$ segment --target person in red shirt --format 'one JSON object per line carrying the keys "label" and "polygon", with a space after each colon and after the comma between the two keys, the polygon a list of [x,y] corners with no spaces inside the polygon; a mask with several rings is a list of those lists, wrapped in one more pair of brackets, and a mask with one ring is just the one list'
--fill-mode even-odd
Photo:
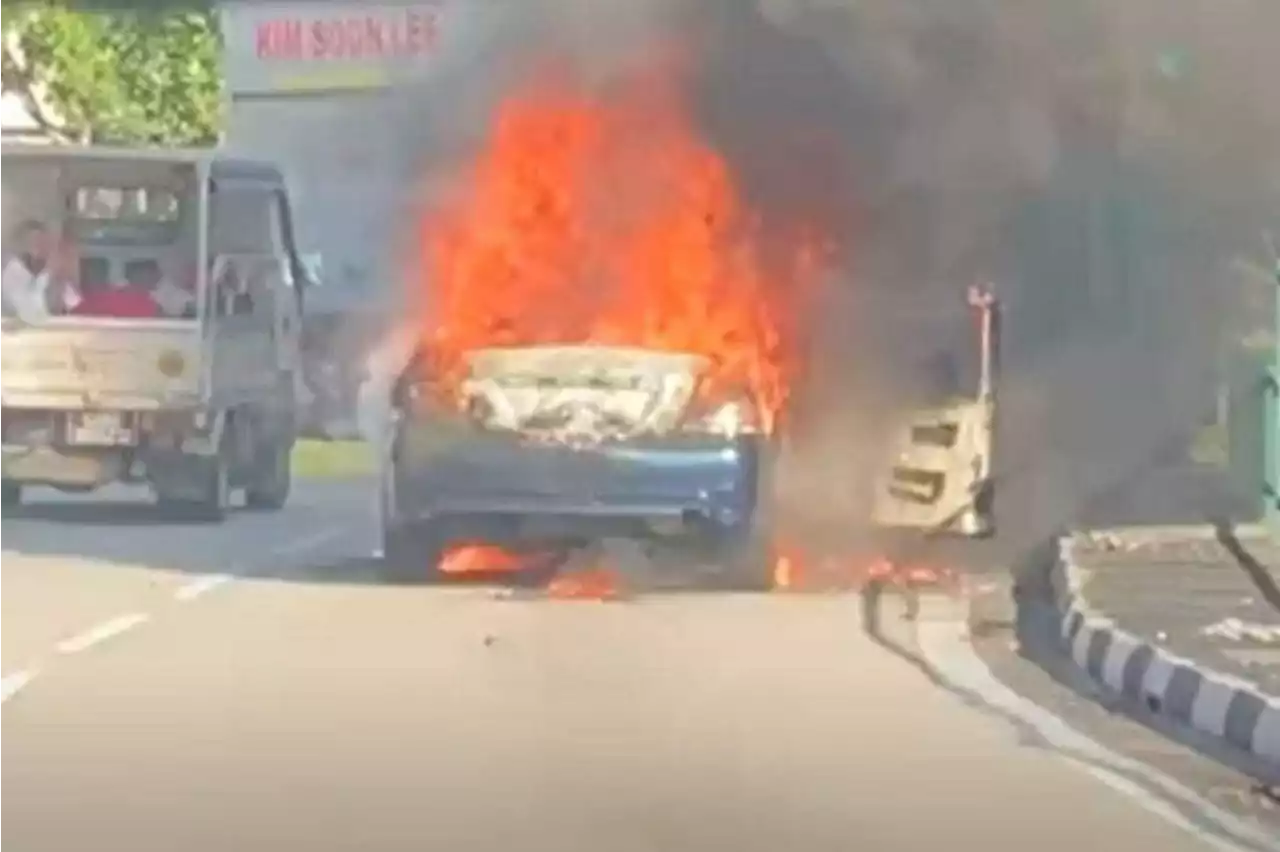
{"label": "person in red shirt", "polygon": [[151,267],[155,266],[154,275],[158,278],[160,270],[158,264],[153,261],[130,261],[125,267],[125,279],[86,293],[74,312],[79,315],[125,318],[155,318],[161,316],[161,309],[151,295]]}

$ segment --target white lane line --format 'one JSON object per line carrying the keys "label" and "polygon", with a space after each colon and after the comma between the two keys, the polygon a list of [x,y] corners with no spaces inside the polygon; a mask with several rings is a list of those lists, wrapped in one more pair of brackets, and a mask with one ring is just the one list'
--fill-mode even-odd
{"label": "white lane line", "polygon": [[352,535],[353,529],[346,527],[340,527],[336,529],[328,529],[309,536],[305,536],[268,552],[268,557],[295,556],[320,547],[344,536]]}
{"label": "white lane line", "polygon": [[296,556],[321,547],[333,541],[350,534],[351,530],[344,528],[326,530],[294,540],[280,547],[267,552],[265,560],[255,565],[234,565],[229,573],[220,573],[204,576],[180,586],[173,594],[173,598],[180,602],[188,602],[231,582],[251,576],[258,569],[266,567],[264,563],[273,558]]}
{"label": "white lane line", "polygon": [[178,588],[174,593],[173,597],[180,602],[188,602],[233,580],[232,574],[211,574],[187,583]]}
{"label": "white lane line", "polygon": [[0,703],[6,702],[17,694],[35,678],[38,673],[38,668],[28,670],[19,670],[3,676],[0,686]]}
{"label": "white lane line", "polygon": [[[1145,764],[1114,752],[1072,727],[1061,718],[1015,692],[997,679],[972,647],[965,621],[936,622],[922,621],[918,623],[917,640],[920,652],[948,682],[979,697],[989,705],[1028,725],[1053,746],[1059,757],[1132,800],[1141,807],[1224,852],[1237,852],[1247,845],[1257,849],[1280,850],[1280,842],[1254,825],[1247,823],[1201,797],[1194,791]],[[1210,832],[1170,806],[1169,800],[1178,801],[1209,821],[1224,833],[1232,836],[1231,840]],[[1148,787],[1160,790],[1165,798],[1151,791]]]}
{"label": "white lane line", "polygon": [[[125,613],[100,623],[60,642],[53,649],[61,655],[77,654],[141,626],[151,620],[151,613]],[[295,556],[319,549],[352,533],[347,527],[340,527],[335,530],[326,530],[294,540],[267,553],[268,559],[284,556]],[[174,593],[174,600],[191,601],[237,579],[233,574],[208,574],[181,586]],[[27,667],[0,676],[0,704],[10,701],[34,681],[40,669]],[[0,549],[0,556],[21,556],[16,551]]]}
{"label": "white lane line", "polygon": [[54,649],[59,653],[65,655],[81,652],[126,632],[147,622],[151,616],[145,613],[129,613],[103,622],[57,644]]}

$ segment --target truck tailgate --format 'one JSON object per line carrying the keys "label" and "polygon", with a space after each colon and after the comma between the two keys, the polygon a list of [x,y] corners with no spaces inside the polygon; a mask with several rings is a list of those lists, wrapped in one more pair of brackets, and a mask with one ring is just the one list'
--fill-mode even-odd
{"label": "truck tailgate", "polygon": [[202,339],[198,323],[182,320],[59,319],[37,326],[16,326],[6,322],[0,342],[4,368],[0,378],[4,406],[55,408],[146,408],[193,403],[200,397],[202,371]]}

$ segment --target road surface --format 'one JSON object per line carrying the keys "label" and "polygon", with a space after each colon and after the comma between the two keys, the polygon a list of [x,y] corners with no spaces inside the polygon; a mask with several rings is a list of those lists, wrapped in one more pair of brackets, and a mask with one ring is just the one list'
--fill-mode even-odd
{"label": "road surface", "polygon": [[885,639],[867,634],[858,597],[663,594],[615,604],[503,595],[490,588],[406,589],[380,586],[357,558],[369,548],[367,497],[353,486],[311,487],[279,515],[238,513],[221,527],[158,524],[144,505],[93,505],[60,497],[3,521],[4,835],[12,850],[495,850],[803,850],[1070,849],[1183,850],[1268,848],[1256,835],[1230,846],[1212,814],[1156,795],[1131,772],[1111,772],[1103,751],[998,687],[942,614],[912,628],[885,614]]}

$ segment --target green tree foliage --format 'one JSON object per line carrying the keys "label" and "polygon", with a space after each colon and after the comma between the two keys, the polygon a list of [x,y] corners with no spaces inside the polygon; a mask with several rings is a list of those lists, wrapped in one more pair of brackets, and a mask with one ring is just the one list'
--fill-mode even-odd
{"label": "green tree foliage", "polygon": [[210,6],[136,11],[105,11],[73,8],[70,3],[48,0],[13,6],[3,15],[3,88],[24,94],[37,120],[53,134],[101,143],[184,145],[209,144],[217,140],[221,115],[220,40],[216,13]]}

